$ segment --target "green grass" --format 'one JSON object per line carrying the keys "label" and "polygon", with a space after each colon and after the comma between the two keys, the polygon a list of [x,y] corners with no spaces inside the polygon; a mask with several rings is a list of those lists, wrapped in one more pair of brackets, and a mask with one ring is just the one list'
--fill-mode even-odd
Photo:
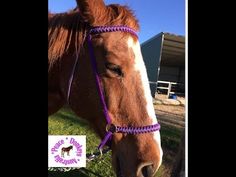
{"label": "green grass", "polygon": [[163,146],[169,150],[172,151],[177,152],[180,141],[181,135],[181,130],[178,128],[170,126],[164,125],[162,125],[160,132],[161,132],[162,146]]}
{"label": "green grass", "polygon": [[[66,108],[62,108],[62,109],[53,115],[49,117],[48,122],[48,135],[86,135],[86,153],[92,153],[96,151],[97,147],[100,142],[100,140],[96,134],[90,129],[87,122],[83,120],[78,118],[70,109]],[[49,171],[48,177],[104,177],[114,177],[116,176],[112,169],[111,162],[111,152],[110,152],[95,160],[88,162],[86,168],[82,168],[78,170],[74,170],[67,172],[53,172]],[[160,177],[165,176],[164,174],[169,165],[167,164],[174,160],[172,156],[177,152],[177,150],[180,139],[181,130],[179,129],[163,125],[161,129],[162,145],[164,154],[163,164],[160,168],[158,172],[154,177]]]}
{"label": "green grass", "polygon": [[[97,136],[89,127],[86,121],[83,120],[78,118],[70,109],[66,108],[62,108],[62,109],[53,115],[49,117],[48,124],[48,134],[51,135],[86,135],[86,153],[92,153],[96,151],[97,147],[100,142],[100,140]],[[112,168],[111,163],[111,152],[109,152],[102,157],[88,163],[87,164],[86,169],[75,170],[68,172],[49,172],[49,176],[51,177],[56,176],[66,177],[70,176],[71,177],[74,175],[78,177],[79,176],[83,176],[90,177],[99,176],[106,177],[104,176],[110,177],[115,176],[114,172],[110,169]]]}
{"label": "green grass", "polygon": [[170,173],[171,171],[172,166],[175,159],[176,154],[177,154],[181,137],[182,129],[171,126],[169,126],[162,124],[161,131],[161,139],[163,151],[163,163],[162,168],[163,166],[163,171],[161,174],[161,176],[165,177],[164,173]]}

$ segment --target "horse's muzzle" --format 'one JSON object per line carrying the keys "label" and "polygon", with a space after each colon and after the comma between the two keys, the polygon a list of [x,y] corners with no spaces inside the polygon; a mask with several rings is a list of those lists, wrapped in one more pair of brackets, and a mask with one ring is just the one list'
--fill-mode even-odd
{"label": "horse's muzzle", "polygon": [[140,177],[153,177],[157,169],[154,167],[153,163],[143,163],[142,165],[141,163],[137,171],[137,176]]}
{"label": "horse's muzzle", "polygon": [[[144,163],[140,164],[138,168],[137,167],[137,171],[136,174],[133,173],[132,177],[153,177],[155,174],[157,170],[157,167],[154,166],[152,162],[148,163]],[[118,159],[120,158],[116,158],[116,173],[117,177],[130,177],[131,174],[127,174],[124,172],[128,170],[124,169],[123,170],[124,166],[122,164],[122,162]]]}

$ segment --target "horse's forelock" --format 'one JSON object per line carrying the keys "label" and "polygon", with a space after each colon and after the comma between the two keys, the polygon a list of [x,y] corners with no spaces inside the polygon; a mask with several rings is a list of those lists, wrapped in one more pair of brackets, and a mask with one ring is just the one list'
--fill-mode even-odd
{"label": "horse's forelock", "polygon": [[108,6],[107,7],[107,12],[106,16],[108,20],[109,25],[121,25],[130,26],[128,27],[132,28],[137,31],[139,30],[139,25],[138,21],[135,16],[132,10],[127,6],[123,6],[116,4],[112,4]]}

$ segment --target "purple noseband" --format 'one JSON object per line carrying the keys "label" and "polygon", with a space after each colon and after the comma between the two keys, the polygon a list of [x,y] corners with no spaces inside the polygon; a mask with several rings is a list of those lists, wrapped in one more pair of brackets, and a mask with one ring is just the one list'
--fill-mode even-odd
{"label": "purple noseband", "polygon": [[[139,134],[148,133],[160,130],[160,125],[161,124],[157,123],[153,125],[149,125],[140,127],[122,127],[112,124],[111,119],[109,115],[104,96],[102,89],[101,84],[100,78],[98,73],[96,61],[94,53],[91,38],[92,40],[92,34],[97,34],[109,32],[118,32],[116,31],[126,32],[138,37],[136,31],[126,26],[99,26],[91,28],[88,34],[87,39],[89,49],[89,53],[92,66],[92,69],[95,77],[96,85],[101,103],[103,108],[104,115],[106,119],[107,124],[106,129],[107,132],[104,138],[98,147],[99,150],[101,150],[108,140],[111,140],[111,137],[113,133],[120,133],[135,134]],[[74,75],[75,67],[78,61],[78,56],[77,56],[73,67],[71,76],[69,81],[69,85],[67,97],[67,101],[69,102],[69,100],[71,85]]]}

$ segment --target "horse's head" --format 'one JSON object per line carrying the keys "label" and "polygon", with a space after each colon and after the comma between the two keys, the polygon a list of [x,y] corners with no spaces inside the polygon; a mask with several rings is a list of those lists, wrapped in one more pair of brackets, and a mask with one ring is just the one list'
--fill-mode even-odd
{"label": "horse's head", "polygon": [[[110,33],[93,34],[92,41],[102,87],[104,93],[109,115],[113,124],[120,126],[131,126],[138,127],[157,123],[151,96],[146,70],[142,56],[138,39],[132,34],[124,32],[108,32]],[[162,153],[159,130],[155,132],[135,135],[120,133],[114,133],[112,140],[112,162],[116,172],[121,174],[126,177],[149,177],[153,176],[161,164],[162,158]],[[105,129],[106,123],[99,100],[91,68],[91,63],[87,66],[84,61],[90,61],[86,44],[85,50],[78,66],[81,71],[77,73],[79,78],[75,79],[74,82],[78,82],[78,87],[74,86],[71,95],[70,101],[72,109],[79,114],[89,117],[89,121],[92,122],[97,133],[103,138],[106,132]],[[77,0],[82,19],[91,26],[118,25],[124,25],[136,30],[140,29],[138,23],[130,10],[126,7],[115,5],[106,6],[102,0]],[[78,111],[76,109],[87,104],[91,103],[89,108]],[[78,99],[83,99],[82,93],[86,94],[86,98],[82,103],[78,103]],[[85,89],[78,89],[81,84],[86,85]],[[100,111],[91,111],[95,107]],[[86,70],[82,77],[81,70]],[[76,92],[81,95],[76,97]]]}

